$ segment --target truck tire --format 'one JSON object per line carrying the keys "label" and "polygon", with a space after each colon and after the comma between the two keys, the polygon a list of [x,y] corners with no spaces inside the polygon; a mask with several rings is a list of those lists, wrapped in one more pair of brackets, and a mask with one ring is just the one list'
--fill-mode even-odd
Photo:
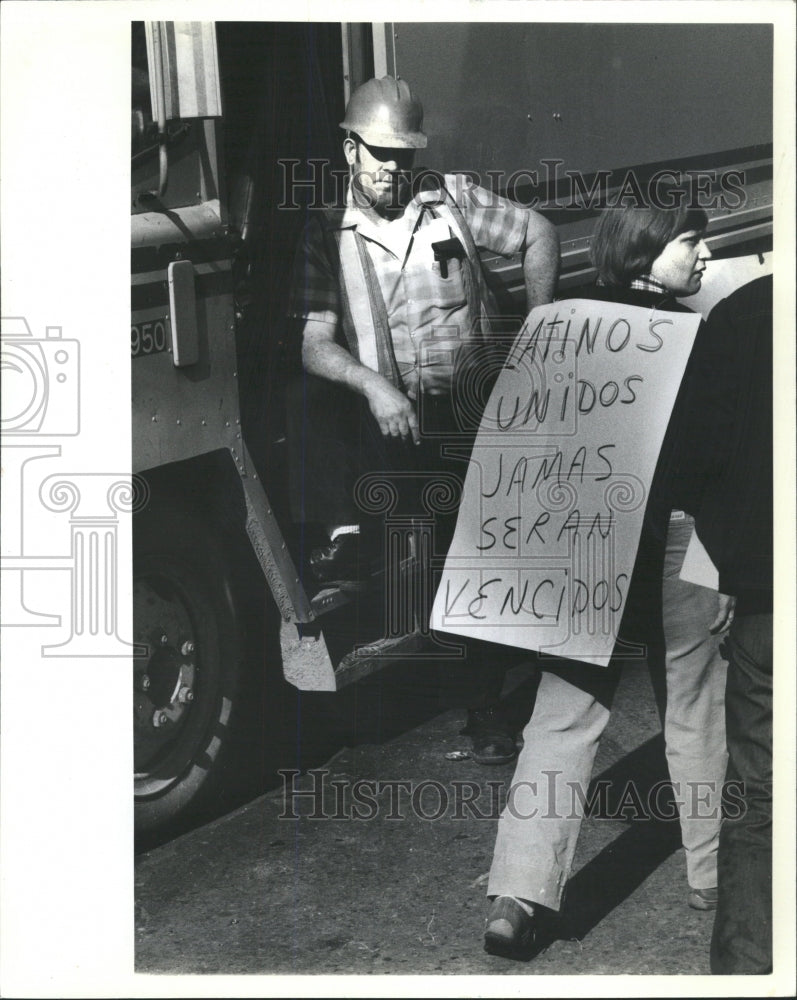
{"label": "truck tire", "polygon": [[234,600],[233,573],[228,553],[231,549],[206,520],[180,509],[143,510],[134,520],[134,640],[147,646],[147,656],[134,658],[134,756],[135,822],[137,837],[147,839],[160,832],[180,832],[188,820],[200,817],[223,789],[231,760],[236,726],[243,723],[240,699],[243,686],[245,645]]}

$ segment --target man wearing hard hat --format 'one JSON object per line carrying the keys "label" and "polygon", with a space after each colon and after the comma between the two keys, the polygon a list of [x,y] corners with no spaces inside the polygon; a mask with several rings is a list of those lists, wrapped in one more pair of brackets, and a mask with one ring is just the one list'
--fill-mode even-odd
{"label": "man wearing hard hat", "polygon": [[[465,175],[436,176],[420,187],[410,173],[416,149],[426,148],[422,105],[404,80],[387,77],[367,81],[351,95],[341,127],[347,132],[342,146],[351,173],[345,206],[312,214],[299,249],[292,314],[301,327],[303,369],[321,381],[321,403],[305,405],[301,448],[292,448],[301,468],[293,477],[294,510],[300,520],[325,523],[331,541],[311,554],[310,567],[319,583],[347,581],[367,575],[377,548],[372,521],[354,497],[354,484],[365,472],[381,470],[454,470],[461,480],[468,452],[453,460],[442,455],[441,443],[473,443],[472,430],[466,434],[453,402],[462,358],[489,340],[491,318],[498,314],[484,277],[476,247],[504,255],[522,252],[528,309],[552,300],[559,263],[559,244],[555,228],[539,214],[473,184]],[[478,691],[469,718],[476,759],[488,764],[513,759],[516,749],[506,726],[489,707],[496,701],[505,667],[484,666],[484,643],[469,646],[468,658]],[[496,691],[484,693],[487,675]]]}

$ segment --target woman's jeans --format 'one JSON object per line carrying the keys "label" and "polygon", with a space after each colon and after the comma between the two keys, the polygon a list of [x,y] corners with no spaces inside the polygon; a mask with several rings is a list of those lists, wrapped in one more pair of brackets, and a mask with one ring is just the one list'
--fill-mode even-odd
{"label": "woman's jeans", "polygon": [[[524,743],[499,825],[487,895],[512,895],[558,910],[573,860],[599,740],[607,724],[619,675],[617,665],[601,668],[571,661],[548,667],[541,660],[542,674],[532,718],[524,730]],[[717,885],[716,857],[720,825],[720,803],[727,758],[725,743],[723,702],[726,665],[719,651],[720,637],[708,633],[719,607],[716,592],[678,580],[692,525],[691,518],[670,521],[662,593],[666,655],[652,647],[647,656],[655,688],[665,689],[664,726],[668,765],[675,790],[687,860],[687,877],[692,888],[707,888]],[[659,613],[656,607],[650,609],[651,619]]]}
{"label": "woman's jeans", "polygon": [[[723,637],[707,631],[718,613],[718,599],[715,591],[683,581],[679,577],[694,523],[691,517],[673,512],[668,531],[662,589],[662,612],[665,646],[664,662],[666,697],[663,724],[668,771],[679,806],[679,815],[689,885],[697,890],[717,887],[717,856],[721,818],[722,787],[727,765],[724,701],[727,663],[720,649]],[[651,671],[661,668],[652,656]]]}

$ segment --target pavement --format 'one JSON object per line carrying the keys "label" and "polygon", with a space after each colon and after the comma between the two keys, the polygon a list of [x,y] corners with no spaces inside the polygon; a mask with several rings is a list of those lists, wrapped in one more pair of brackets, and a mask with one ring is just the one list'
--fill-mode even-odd
{"label": "pavement", "polygon": [[[545,923],[541,952],[525,962],[485,954],[482,943],[486,885],[499,809],[514,765],[483,767],[468,757],[452,760],[446,755],[468,749],[462,711],[434,713],[370,743],[360,735],[311,772],[286,774],[278,787],[227,815],[136,858],[136,972],[181,974],[538,975],[706,975],[713,914],[688,909],[686,873],[677,822],[629,817],[585,819],[563,912]],[[626,796],[629,779],[640,792],[666,776],[663,743],[647,671],[638,665],[626,668],[598,755],[594,776],[609,781],[613,804],[635,806]],[[515,667],[506,701],[520,705],[529,697],[531,678]],[[381,710],[388,710],[396,693],[382,689]]]}

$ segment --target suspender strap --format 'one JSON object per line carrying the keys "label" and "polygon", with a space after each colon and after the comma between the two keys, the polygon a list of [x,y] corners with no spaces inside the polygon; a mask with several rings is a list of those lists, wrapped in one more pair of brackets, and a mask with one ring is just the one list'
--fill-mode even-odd
{"label": "suspender strap", "polygon": [[362,236],[351,229],[337,229],[332,233],[339,264],[343,330],[350,353],[364,365],[380,373],[399,389],[403,387],[394,353],[386,308],[373,263]]}
{"label": "suspender strap", "polygon": [[402,390],[403,386],[398,369],[389,328],[389,322],[383,294],[379,285],[373,261],[367,249],[365,240],[359,233],[348,231],[354,237],[365,281],[372,318],[376,345],[378,365],[377,370],[386,377],[396,387]]}

